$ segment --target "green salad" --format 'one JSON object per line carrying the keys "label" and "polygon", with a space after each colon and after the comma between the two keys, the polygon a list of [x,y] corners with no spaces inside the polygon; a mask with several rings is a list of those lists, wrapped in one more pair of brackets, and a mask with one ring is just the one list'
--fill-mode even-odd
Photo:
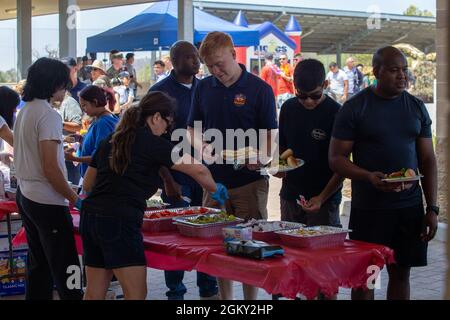
{"label": "green salad", "polygon": [[229,215],[224,212],[219,213],[221,214],[209,215],[201,216],[197,218],[190,220],[191,223],[198,224],[209,224],[214,223],[231,222],[236,220],[236,217],[233,215]]}

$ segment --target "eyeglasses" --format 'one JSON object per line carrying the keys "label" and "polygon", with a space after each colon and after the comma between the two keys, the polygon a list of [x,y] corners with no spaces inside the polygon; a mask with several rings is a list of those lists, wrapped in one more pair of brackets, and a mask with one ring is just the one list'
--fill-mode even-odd
{"label": "eyeglasses", "polygon": [[323,93],[321,90],[320,92],[314,93],[310,95],[303,93],[296,93],[296,97],[300,100],[307,100],[309,98],[313,100],[318,100],[322,98],[323,94]]}

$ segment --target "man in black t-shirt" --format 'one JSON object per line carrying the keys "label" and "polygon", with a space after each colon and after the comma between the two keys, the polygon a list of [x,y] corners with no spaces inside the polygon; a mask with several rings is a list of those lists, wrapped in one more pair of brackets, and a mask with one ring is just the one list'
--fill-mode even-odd
{"label": "man in black t-shirt", "polygon": [[[292,150],[296,158],[300,158],[306,162],[304,166],[291,172],[278,174],[276,176],[284,178],[280,195],[282,220],[304,223],[309,226],[322,225],[340,226],[339,209],[341,198],[342,179],[331,171],[328,162],[328,150],[335,116],[340,108],[339,104],[322,92],[327,85],[325,78],[325,68],[321,62],[313,59],[307,59],[297,64],[294,73],[294,83],[297,96],[288,100],[282,105],[279,122],[280,154],[288,149]],[[303,205],[299,205],[296,201],[301,195],[308,201]]]}
{"label": "man in black t-shirt", "polygon": [[[345,103],[336,118],[330,149],[330,166],[335,172],[352,180],[352,205],[349,228],[354,231],[350,234],[352,239],[383,244],[394,249],[396,264],[388,265],[389,281],[387,299],[409,299],[410,294],[409,277],[411,267],[427,265],[427,243],[435,236],[437,228],[437,168],[432,141],[430,118],[423,102],[406,92],[408,67],[406,57],[395,47],[385,47],[377,51],[373,59],[373,67],[377,82],[376,88],[367,88]],[[381,181],[387,175],[403,168],[410,168],[423,174],[421,184],[424,191],[427,207],[425,215],[422,199],[422,190],[418,181],[410,183],[389,183]],[[353,290],[352,299],[373,299],[373,291]],[[352,161],[348,158],[352,153]]]}

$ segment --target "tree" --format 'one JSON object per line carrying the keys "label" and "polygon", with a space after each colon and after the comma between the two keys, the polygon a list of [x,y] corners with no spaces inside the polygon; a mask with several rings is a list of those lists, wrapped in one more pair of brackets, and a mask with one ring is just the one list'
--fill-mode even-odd
{"label": "tree", "polygon": [[430,11],[426,10],[421,10],[417,7],[414,5],[410,5],[403,14],[407,16],[420,16],[429,17],[433,17],[433,15]]}

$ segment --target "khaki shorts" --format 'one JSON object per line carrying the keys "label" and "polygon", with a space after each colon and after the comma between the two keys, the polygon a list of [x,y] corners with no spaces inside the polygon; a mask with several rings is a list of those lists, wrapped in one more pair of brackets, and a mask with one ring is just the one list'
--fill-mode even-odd
{"label": "khaki shorts", "polygon": [[[267,179],[262,179],[244,186],[228,190],[229,200],[226,201],[225,208],[228,214],[232,214],[240,218],[248,220],[249,219],[267,219],[268,215],[267,210],[269,183]],[[203,199],[203,206],[215,208],[220,208],[220,205],[214,200],[213,200],[208,192],[204,192]]]}

